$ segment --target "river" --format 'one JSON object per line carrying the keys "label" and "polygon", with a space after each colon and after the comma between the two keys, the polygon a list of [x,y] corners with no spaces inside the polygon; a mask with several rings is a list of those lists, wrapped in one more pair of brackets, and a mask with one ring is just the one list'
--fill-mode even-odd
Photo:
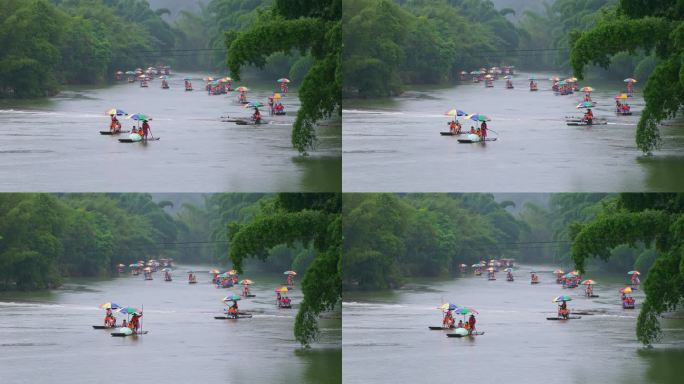
{"label": "river", "polygon": [[[530,285],[529,266],[514,270],[515,282],[507,282],[504,274],[498,273],[496,282],[470,275],[446,280],[424,279],[409,284],[402,290],[362,293],[345,292],[343,306],[343,382],[348,383],[385,383],[390,377],[393,383],[435,383],[519,382],[588,383],[681,383],[680,367],[684,357],[684,318],[663,320],[664,341],[647,350],[635,338],[635,324],[639,306],[645,300],[641,291],[635,292],[637,310],[626,310],[621,308],[618,290],[629,279],[587,275],[599,283],[594,292],[599,298],[589,299],[582,296],[582,289],[562,289],[556,282],[551,267],[535,267],[540,276],[540,284]],[[428,326],[441,326],[441,313],[436,307],[447,301],[479,310],[477,329],[485,335],[468,338],[447,338],[444,331],[431,331]],[[556,316],[556,306],[551,299],[561,294],[570,294],[569,310],[593,312],[577,320],[561,321],[547,321],[546,316]]]}
{"label": "river", "polygon": [[[154,280],[146,281],[140,276],[127,276],[106,280],[79,280],[54,291],[0,294],[0,381],[4,384],[49,382],[58,383],[84,382],[189,383],[340,383],[341,369],[341,322],[339,311],[325,314],[321,323],[321,341],[304,350],[293,338],[294,318],[302,298],[299,290],[290,291],[294,309],[277,309],[273,289],[282,281],[280,277],[253,273],[246,276],[255,281],[252,291],[257,297],[240,301],[240,310],[253,313],[253,319],[214,320],[212,316],[221,315],[223,305],[220,300],[232,290],[215,288],[210,282],[210,274],[198,272],[198,285],[187,284],[187,266],[177,268],[172,282],[165,282],[160,272],[154,274]],[[95,330],[90,326],[102,324],[104,313],[98,306],[108,301],[138,307],[144,306],[143,329],[150,332],[144,336],[120,338],[110,336],[110,330]],[[194,267],[196,271],[207,268]]]}
{"label": "river", "polygon": [[[621,192],[668,191],[684,189],[684,157],[680,151],[684,141],[684,122],[670,122],[662,128],[663,148],[654,152],[652,156],[645,156],[636,148],[635,139],[636,124],[644,105],[638,86],[634,98],[629,100],[634,114],[630,116],[617,116],[614,111],[614,95],[624,91],[624,83],[601,81],[580,82],[580,87],[588,84],[596,88],[591,98],[598,103],[594,111],[594,116],[607,118],[608,124],[588,127],[566,126],[565,117],[582,115],[575,107],[583,95],[555,96],[551,89],[550,74],[537,74],[539,91],[530,93],[527,79],[530,75],[522,72],[514,80],[515,90],[504,89],[504,80],[495,81],[495,88],[485,88],[483,83],[464,82],[452,87],[417,87],[399,97],[370,100],[345,100],[343,114],[343,189],[347,192],[480,192]],[[497,141],[484,144],[459,144],[456,137],[440,136],[439,131],[448,131],[446,111],[455,107],[469,113],[479,113],[491,117],[489,137],[497,137]]]}
{"label": "river", "polygon": [[[158,79],[151,82],[147,89],[135,84],[122,83],[105,87],[70,87],[53,98],[38,100],[0,100],[0,160],[4,165],[0,170],[0,191],[177,192],[284,192],[339,191],[341,187],[341,129],[339,121],[322,122],[318,131],[319,145],[307,156],[300,156],[291,144],[291,126],[300,105],[295,87],[283,100],[288,115],[269,117],[267,107],[264,116],[270,124],[258,126],[240,126],[220,120],[223,115],[232,118],[249,117],[250,111],[237,104],[235,91],[227,95],[209,96],[204,90],[201,74],[176,73],[170,77],[170,89],[163,90]],[[151,116],[152,135],[161,138],[157,142],[126,144],[119,143],[116,137],[99,135],[99,130],[108,130],[109,118],[104,112],[112,108],[119,108],[130,114],[139,112]],[[247,98],[264,102],[278,86],[246,81],[250,89]],[[189,93],[184,90],[183,79],[191,76],[195,90]],[[124,129],[130,129],[134,120],[121,119]]]}

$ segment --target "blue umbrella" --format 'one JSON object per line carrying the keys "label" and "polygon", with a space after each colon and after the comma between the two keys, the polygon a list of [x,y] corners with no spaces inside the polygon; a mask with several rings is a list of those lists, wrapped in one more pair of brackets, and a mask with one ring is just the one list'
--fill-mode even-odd
{"label": "blue umbrella", "polygon": [[225,297],[222,301],[226,302],[227,301],[236,301],[241,300],[241,297],[238,295],[234,293],[233,293],[230,295]]}

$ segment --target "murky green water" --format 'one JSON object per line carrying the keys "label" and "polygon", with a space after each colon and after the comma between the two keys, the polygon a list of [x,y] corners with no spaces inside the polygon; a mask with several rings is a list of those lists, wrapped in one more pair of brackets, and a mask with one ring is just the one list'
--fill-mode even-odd
{"label": "murky green water", "polygon": [[[158,79],[151,82],[148,88],[126,83],[103,88],[84,87],[67,90],[48,100],[0,100],[0,160],[7,166],[0,168],[0,191],[98,191],[235,192],[270,192],[339,191],[341,184],[341,129],[339,121],[323,122],[318,131],[319,144],[309,157],[301,157],[291,146],[291,126],[300,104],[295,90],[283,99],[288,115],[269,117],[267,108],[264,115],[269,124],[257,126],[241,126],[221,121],[221,117],[246,118],[251,113],[236,102],[236,94],[209,96],[203,90],[202,74],[178,74],[171,76],[170,89],[162,90]],[[116,137],[99,135],[99,130],[108,130],[109,118],[104,111],[117,107],[131,114],[140,112],[152,116],[152,135],[160,138],[158,142],[126,144],[119,143]],[[249,100],[264,101],[278,87],[274,82],[272,87],[260,84],[250,85]],[[195,92],[185,92],[182,78],[192,76]],[[122,119],[123,129],[130,129],[134,121]]]}
{"label": "murky green water", "polygon": [[[684,189],[684,157],[680,151],[684,141],[684,123],[671,121],[662,130],[664,148],[645,158],[635,145],[635,128],[644,104],[638,88],[634,98],[629,100],[634,114],[630,116],[617,116],[614,111],[614,96],[625,89],[621,82],[587,82],[596,89],[591,98],[599,104],[593,110],[596,117],[605,117],[609,124],[590,127],[566,126],[565,117],[582,115],[575,107],[583,95],[555,96],[548,80],[539,80],[539,92],[529,92],[529,74],[519,74],[514,81],[515,90],[505,89],[503,80],[496,81],[494,89],[467,82],[447,88],[423,87],[410,90],[400,97],[380,100],[345,100],[343,114],[344,190],[352,192],[400,191],[431,192],[564,192],[583,191],[618,192],[671,191]],[[455,107],[469,113],[480,113],[491,117],[489,137],[496,137],[497,141],[484,144],[458,144],[457,137],[440,136],[440,131],[448,131],[446,111]],[[538,74],[539,79],[548,78],[550,74]]]}
{"label": "murky green water", "polygon": [[[310,383],[339,383],[341,374],[341,323],[339,312],[326,314],[321,323],[321,341],[305,351],[293,338],[293,325],[301,294],[297,289],[290,293],[295,308],[289,310],[276,308],[274,289],[281,281],[279,277],[251,274],[247,276],[256,282],[252,290],[257,297],[240,301],[240,310],[254,313],[253,318],[228,321],[212,319],[216,315],[221,315],[223,305],[220,300],[232,290],[214,288],[207,273],[198,273],[198,284],[187,285],[186,267],[181,267],[174,275],[175,281],[165,282],[158,272],[151,281],[129,276],[103,281],[79,281],[52,292],[0,293],[0,383],[17,383],[121,382]],[[90,325],[101,325],[105,312],[97,307],[107,301],[144,308],[143,328],[150,333],[141,337],[113,338],[108,330],[94,330]]]}
{"label": "murky green water", "polygon": [[[582,289],[564,289],[555,283],[551,267],[534,267],[540,274],[541,284],[531,286],[529,278],[530,266],[515,270],[515,282],[507,282],[504,274],[499,274],[496,281],[489,281],[484,277],[467,276],[445,280],[420,280],[401,290],[369,293],[345,293],[343,307],[343,379],[345,383],[416,383],[420,382],[445,383],[457,382],[556,383],[681,383],[679,366],[684,355],[684,317],[662,321],[665,339],[650,350],[645,350],[635,339],[636,310],[626,310],[621,307],[618,290],[624,283],[619,279],[597,275],[587,276],[599,282],[594,291],[600,298],[589,299],[582,296]],[[444,331],[430,331],[427,326],[441,326],[441,312],[435,307],[447,301],[479,310],[477,329],[485,335],[468,338],[447,338]],[[570,294],[574,300],[568,303],[571,310],[592,313],[577,320],[549,321],[545,317],[556,316],[556,305],[550,301],[559,294]],[[637,310],[643,299],[643,292],[635,291]]]}

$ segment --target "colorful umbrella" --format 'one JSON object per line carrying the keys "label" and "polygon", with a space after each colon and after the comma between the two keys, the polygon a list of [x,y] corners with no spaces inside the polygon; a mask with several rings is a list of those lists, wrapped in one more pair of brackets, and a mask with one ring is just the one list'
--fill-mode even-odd
{"label": "colorful umbrella", "polygon": [[487,270],[490,272],[494,272],[494,268],[493,267],[489,267]]}
{"label": "colorful umbrella", "polygon": [[549,78],[549,80],[554,81],[559,81],[560,79],[560,78],[556,76],[551,76],[553,77]]}
{"label": "colorful umbrella", "polygon": [[229,277],[229,275],[226,271],[225,273],[219,274],[218,277],[225,278]]}
{"label": "colorful umbrella", "polygon": [[212,269],[208,272],[211,274],[218,274],[221,272],[217,269]]}
{"label": "colorful umbrella", "polygon": [[488,117],[484,115],[479,114],[475,114],[473,115],[465,116],[470,119],[470,120],[483,122],[484,121],[490,121],[492,120]]}
{"label": "colorful umbrella", "polygon": [[573,278],[576,276],[571,273],[567,273],[567,274],[563,276],[566,278]]}
{"label": "colorful umbrella", "polygon": [[253,281],[249,279],[244,279],[239,282],[239,283],[243,285],[249,285],[253,284]]}
{"label": "colorful umbrella", "polygon": [[464,315],[473,314],[477,314],[480,312],[472,308],[464,307],[462,308],[457,308],[455,311],[456,314]]}
{"label": "colorful umbrella", "polygon": [[126,266],[123,264],[118,264],[117,267],[118,267],[122,268]]}
{"label": "colorful umbrella", "polygon": [[580,273],[576,270],[574,270],[569,273],[575,276],[578,276],[579,274]]}
{"label": "colorful umbrella", "polygon": [[629,96],[627,94],[623,93],[621,94],[620,94],[616,96],[615,97],[616,100],[624,100],[628,99]]}
{"label": "colorful umbrella", "polygon": [[116,309],[121,307],[118,304],[109,302],[107,303],[101,304],[100,307],[102,309]]}
{"label": "colorful umbrella", "polygon": [[222,299],[222,301],[226,302],[229,301],[236,301],[241,300],[241,297],[238,295],[234,293],[230,294],[232,295],[229,295]]}
{"label": "colorful umbrella", "polygon": [[241,93],[243,93],[249,91],[249,89],[248,88],[244,86],[240,86],[235,90]]}
{"label": "colorful umbrella", "polygon": [[282,98],[282,95],[279,93],[274,93],[273,96],[274,99],[278,100]]}
{"label": "colorful umbrella", "polygon": [[298,274],[294,271],[285,271],[284,274],[287,275],[296,275]]}
{"label": "colorful umbrella", "polygon": [[575,107],[578,109],[582,109],[586,108],[589,109],[594,107],[594,103],[592,102],[582,102]]}
{"label": "colorful umbrella", "polygon": [[560,269],[557,269],[552,273],[557,274],[563,274],[564,272],[564,271]]}
{"label": "colorful umbrella", "polygon": [[136,121],[151,120],[152,120],[152,118],[144,114],[140,113],[135,113],[137,114],[130,115],[126,118],[128,119],[132,119]]}
{"label": "colorful umbrella", "polygon": [[631,287],[626,287],[619,290],[621,291],[619,292],[624,293],[632,293],[632,291]]}
{"label": "colorful umbrella", "polygon": [[622,80],[627,83],[636,83],[637,81],[637,80],[632,78],[629,78]]}
{"label": "colorful umbrella", "polygon": [[225,82],[232,82],[233,79],[230,77],[225,77],[221,79]]}
{"label": "colorful umbrella", "polygon": [[290,80],[286,78],[281,78],[277,80],[277,82],[282,83],[290,83]]}
{"label": "colorful umbrella", "polygon": [[581,88],[581,92],[582,91],[586,93],[590,93],[594,91],[594,88],[593,88],[589,86],[584,86],[586,87]]}
{"label": "colorful umbrella", "polygon": [[444,113],[444,115],[449,116],[463,116],[467,115],[464,111],[457,109],[452,109]]}
{"label": "colorful umbrella", "polygon": [[585,280],[580,284],[587,285],[592,285],[596,284],[596,282],[590,279],[586,280]]}
{"label": "colorful umbrella", "polygon": [[571,78],[566,79],[566,83],[567,82],[573,83],[578,81],[579,80],[575,77],[571,77]]}
{"label": "colorful umbrella", "polygon": [[505,79],[509,80],[513,78],[512,77],[511,75],[508,75],[504,76],[504,80]]}
{"label": "colorful umbrella", "polygon": [[470,267],[477,268],[475,267],[479,267],[482,265],[478,264],[474,264]]}
{"label": "colorful umbrella", "polygon": [[480,71],[471,71],[470,74],[473,75],[479,75],[480,73]]}
{"label": "colorful umbrella", "polygon": [[209,82],[209,81],[213,81],[214,80],[213,77],[204,77],[203,80]]}
{"label": "colorful umbrella", "polygon": [[568,295],[560,295],[552,300],[552,302],[559,302],[566,301],[570,301],[573,299]]}
{"label": "colorful umbrella", "polygon": [[492,77],[492,76],[488,74],[484,77],[487,79],[491,79]]}
{"label": "colorful umbrella", "polygon": [[160,76],[159,78],[164,80],[168,79],[168,76],[164,75]]}
{"label": "colorful umbrella", "polygon": [[452,311],[457,309],[459,307],[455,304],[451,303],[445,303],[436,308],[438,308],[443,311],[452,310]]}
{"label": "colorful umbrella", "polygon": [[264,104],[263,103],[256,101],[252,101],[254,102],[250,102],[244,105],[244,108],[259,108],[264,106]]}
{"label": "colorful umbrella", "polygon": [[277,288],[276,287],[275,292],[279,292],[284,293],[288,292],[288,288],[286,287],[279,287],[281,288]]}
{"label": "colorful umbrella", "polygon": [[506,272],[512,272],[512,268],[509,267],[504,270]]}
{"label": "colorful umbrella", "polygon": [[459,266],[463,268],[467,267],[467,265],[465,264],[460,264]]}
{"label": "colorful umbrella", "polygon": [[227,272],[227,273],[232,276],[233,275],[237,275],[238,273],[238,271],[234,269],[231,270]]}
{"label": "colorful umbrella", "polygon": [[629,275],[632,275],[637,274],[635,275],[640,275],[640,272],[635,270],[634,271],[630,271],[626,273]]}
{"label": "colorful umbrella", "polygon": [[131,71],[126,71],[125,74],[129,75],[133,75],[137,72]]}
{"label": "colorful umbrella", "polygon": [[136,308],[132,307],[123,307],[118,310],[118,312],[128,314],[140,313],[140,310]]}

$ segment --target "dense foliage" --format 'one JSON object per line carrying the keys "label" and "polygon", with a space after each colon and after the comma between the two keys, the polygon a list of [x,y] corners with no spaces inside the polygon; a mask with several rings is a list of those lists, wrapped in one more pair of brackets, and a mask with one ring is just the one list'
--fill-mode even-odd
{"label": "dense foliage", "polygon": [[405,84],[434,84],[455,78],[460,70],[478,68],[502,62],[501,53],[518,48],[518,30],[504,15],[508,12],[496,10],[491,2],[479,0],[410,0],[406,1],[376,0],[348,0],[344,2],[343,23],[345,27],[343,35],[344,45],[343,55],[344,97],[369,97],[394,95],[402,92]]}
{"label": "dense foliage", "polygon": [[615,205],[608,206],[591,222],[571,226],[573,239],[572,256],[578,269],[583,270],[588,259],[594,257],[606,260],[611,258],[613,248],[623,245],[634,247],[640,244],[652,245],[657,251],[657,255],[643,285],[647,298],[641,306],[636,329],[638,339],[645,344],[649,344],[659,339],[661,332],[658,317],[664,312],[675,309],[684,297],[684,194],[622,194]]}
{"label": "dense foliage", "polygon": [[584,74],[584,69],[589,63],[605,67],[611,63],[611,56],[622,52],[633,54],[638,51],[653,52],[658,60],[649,63],[655,67],[644,88],[644,97],[646,104],[637,127],[636,141],[639,148],[646,153],[660,146],[660,136],[658,125],[661,121],[674,116],[680,110],[684,96],[684,78],[682,74],[682,61],[684,57],[684,48],[682,37],[684,9],[680,1],[668,0],[646,3],[640,0],[621,0],[618,7],[611,13],[605,17],[592,29],[575,35],[571,59],[576,75],[581,78]]}
{"label": "dense foliage", "polygon": [[342,226],[340,194],[281,194],[262,205],[261,210],[247,224],[233,223],[229,226],[229,237],[231,242],[230,255],[234,268],[241,271],[247,258],[266,260],[272,248],[284,244],[292,247],[297,243],[310,245],[317,251],[313,260],[304,273],[301,285],[304,297],[295,321],[295,336],[303,345],[307,345],[318,337],[317,316],[324,311],[330,310],[338,303],[341,296],[341,281],[342,277],[341,258]]}
{"label": "dense foliage", "polygon": [[336,110],[340,114],[342,80],[341,67],[342,27],[341,22],[342,0],[303,0],[297,1],[275,0],[271,8],[260,15],[246,32],[226,31],[227,63],[234,78],[240,79],[241,69],[249,63],[261,68],[266,65],[268,57],[275,53],[288,54],[297,50],[301,55],[310,54],[312,58],[312,64],[303,79],[299,88],[299,96],[301,103],[292,131],[292,145],[303,154],[313,147],[316,141],[315,126],[316,122],[332,115]]}
{"label": "dense foliage", "polygon": [[142,259],[169,254],[173,251],[162,244],[176,241],[177,231],[174,220],[158,205],[154,203],[149,195],[137,194],[106,195],[102,194],[73,194],[61,196],[46,194],[2,194],[0,200],[0,289],[31,289],[52,287],[58,285],[62,276],[98,276],[108,274],[120,263],[128,263]]}
{"label": "dense foliage", "polygon": [[517,255],[516,245],[522,226],[520,222],[505,209],[508,203],[497,203],[490,194],[447,195],[443,194],[396,195],[391,194],[350,194],[344,196],[344,289],[379,289],[399,286],[405,276],[438,276],[449,273],[455,273],[461,263],[472,264],[480,260]]}
{"label": "dense foliage", "polygon": [[162,18],[150,9],[147,2],[140,0],[21,0],[7,0],[0,3],[0,66],[0,97],[32,97],[56,94],[61,83],[74,84],[90,84],[104,81],[116,71],[130,69],[156,59],[150,56],[149,51],[171,49],[174,45],[174,33]]}

